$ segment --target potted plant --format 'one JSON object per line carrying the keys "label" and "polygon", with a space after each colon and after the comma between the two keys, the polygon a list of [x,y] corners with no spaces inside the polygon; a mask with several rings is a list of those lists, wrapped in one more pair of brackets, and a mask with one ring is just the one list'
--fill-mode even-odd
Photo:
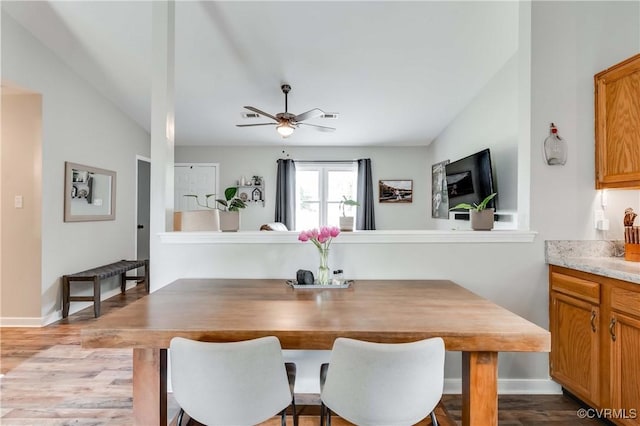
{"label": "potted plant", "polygon": [[199,200],[199,196],[195,194],[185,194],[182,196],[187,197],[192,197],[199,206],[211,209],[212,209],[216,208],[209,205],[209,197],[213,197],[217,194],[205,194],[205,204],[202,204]]}
{"label": "potted plant", "polygon": [[341,231],[354,231],[354,216],[346,216],[345,206],[353,207],[354,206],[359,206],[359,203],[356,201],[343,195],[343,200],[340,201],[340,207],[342,211],[342,215],[339,219],[339,226]]}
{"label": "potted plant", "polygon": [[461,203],[451,208],[450,210],[461,209],[465,209],[469,210],[470,216],[471,228],[474,230],[489,230],[493,229],[494,221],[494,215],[495,209],[486,207],[489,202],[498,194],[493,192],[478,204]]}
{"label": "potted plant", "polygon": [[216,199],[216,202],[223,207],[219,207],[220,223],[220,227],[222,231],[235,231],[239,230],[240,224],[240,219],[239,210],[246,207],[246,203],[236,196],[238,189],[237,187],[227,187],[224,192],[225,199]]}

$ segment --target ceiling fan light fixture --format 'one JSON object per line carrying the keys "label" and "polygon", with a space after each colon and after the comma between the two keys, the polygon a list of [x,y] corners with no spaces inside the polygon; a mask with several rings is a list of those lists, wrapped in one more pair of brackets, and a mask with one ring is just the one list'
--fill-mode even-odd
{"label": "ceiling fan light fixture", "polygon": [[276,129],[279,134],[284,138],[286,138],[293,134],[294,130],[294,127],[287,121],[283,121],[277,125]]}

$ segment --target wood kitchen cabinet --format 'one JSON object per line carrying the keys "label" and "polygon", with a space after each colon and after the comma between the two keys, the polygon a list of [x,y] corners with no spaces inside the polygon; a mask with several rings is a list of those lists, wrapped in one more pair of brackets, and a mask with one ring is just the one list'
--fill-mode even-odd
{"label": "wood kitchen cabinet", "polygon": [[550,307],[550,323],[551,339],[550,367],[551,377],[564,385],[584,401],[593,405],[598,405],[600,392],[599,383],[599,376],[600,328],[598,324],[600,319],[599,308],[600,299],[599,294],[599,284],[576,277],[558,273],[551,272]]}
{"label": "wood kitchen cabinet", "polygon": [[550,329],[552,336],[552,344],[550,356],[550,376],[567,390],[594,408],[612,410],[605,416],[616,425],[640,426],[640,285],[556,266],[550,266],[549,276],[550,294]]}
{"label": "wood kitchen cabinet", "polygon": [[595,75],[595,137],[596,189],[613,188],[640,188],[640,53]]}
{"label": "wood kitchen cabinet", "polygon": [[609,323],[607,340],[609,341],[610,363],[610,397],[611,407],[622,410],[631,418],[619,419],[619,424],[627,426],[635,426],[640,425],[640,291],[632,287],[607,287],[605,297],[609,302],[611,310],[607,319]]}

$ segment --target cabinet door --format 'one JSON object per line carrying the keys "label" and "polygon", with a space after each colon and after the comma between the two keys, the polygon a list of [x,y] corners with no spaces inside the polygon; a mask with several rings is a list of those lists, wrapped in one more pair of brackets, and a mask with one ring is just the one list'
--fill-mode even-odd
{"label": "cabinet door", "polygon": [[596,189],[640,187],[640,55],[635,56],[600,73],[595,76],[596,167]]}
{"label": "cabinet door", "polygon": [[609,328],[611,343],[611,395],[614,412],[613,416],[616,423],[621,425],[640,426],[640,319],[618,313],[613,312],[610,319]]}
{"label": "cabinet door", "polygon": [[550,362],[551,376],[571,392],[588,402],[597,406],[599,402],[599,328],[599,309],[597,305],[553,291],[551,295],[550,326],[551,330],[551,347]]}

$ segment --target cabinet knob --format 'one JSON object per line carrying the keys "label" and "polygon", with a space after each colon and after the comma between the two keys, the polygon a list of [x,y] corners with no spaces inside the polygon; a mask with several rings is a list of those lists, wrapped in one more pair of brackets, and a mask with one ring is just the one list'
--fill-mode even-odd
{"label": "cabinet knob", "polygon": [[610,322],[609,329],[610,334],[612,339],[612,341],[616,341],[616,337],[615,330],[616,319],[614,318],[612,318]]}

